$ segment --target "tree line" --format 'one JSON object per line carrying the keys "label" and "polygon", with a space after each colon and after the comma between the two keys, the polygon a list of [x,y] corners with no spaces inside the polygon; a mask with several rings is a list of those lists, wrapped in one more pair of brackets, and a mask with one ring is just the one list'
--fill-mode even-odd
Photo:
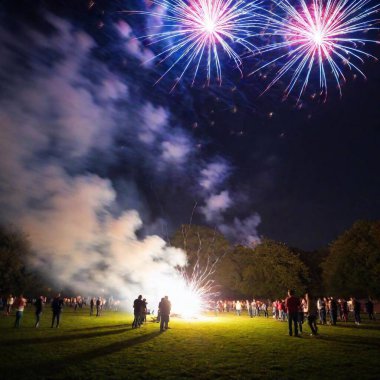
{"label": "tree line", "polygon": [[[215,292],[226,298],[267,298],[274,299],[283,297],[285,289],[294,289],[300,294],[308,291],[315,295],[368,297],[380,299],[380,225],[380,221],[357,221],[352,227],[340,235],[327,247],[317,251],[307,252],[267,238],[262,238],[260,243],[252,246],[233,245],[217,230],[205,226],[191,225],[184,225],[176,231],[168,244],[185,250],[188,257],[188,265],[185,269],[189,278],[197,275],[212,282]],[[0,294],[23,292],[32,295],[45,294],[48,288],[46,284],[50,283],[46,273],[38,273],[28,265],[33,256],[33,251],[25,234],[14,227],[0,226]]]}
{"label": "tree line", "polygon": [[225,297],[250,297],[277,299],[284,296],[285,289],[295,289],[299,295],[307,291],[315,295],[323,295],[345,297],[355,296],[380,298],[380,221],[360,221],[354,222],[353,226],[339,236],[325,248],[310,253],[267,238],[262,238],[260,243],[251,247],[239,245],[231,245],[225,237],[217,231],[204,226],[186,225],[176,232],[171,241],[172,245],[186,250],[189,258],[188,274],[191,275],[195,264],[201,268],[206,266],[206,260],[215,263],[213,272],[209,274],[213,279],[215,285]]}

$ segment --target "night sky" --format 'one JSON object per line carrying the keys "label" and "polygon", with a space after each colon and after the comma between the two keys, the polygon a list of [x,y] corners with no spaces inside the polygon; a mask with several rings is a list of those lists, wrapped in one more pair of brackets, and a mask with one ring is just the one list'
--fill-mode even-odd
{"label": "night sky", "polygon": [[[63,232],[68,240],[73,235],[65,230],[65,220],[82,228],[82,221],[71,217],[81,205],[81,196],[89,202],[97,219],[95,230],[108,218],[117,218],[129,210],[136,210],[142,223],[136,228],[138,236],[158,235],[166,239],[183,223],[203,224],[217,228],[234,242],[248,244],[263,236],[307,250],[321,249],[359,219],[378,219],[380,214],[380,153],[380,64],[370,59],[363,66],[367,79],[355,78],[349,73],[340,99],[335,83],[331,84],[327,101],[312,99],[308,91],[299,105],[292,96],[283,102],[284,82],[277,83],[268,93],[260,95],[266,84],[259,75],[241,78],[230,62],[223,62],[224,80],[221,86],[214,83],[207,87],[201,77],[192,88],[186,77],[174,91],[169,92],[180,68],[175,69],[158,84],[153,85],[165,69],[165,64],[146,63],[157,51],[134,38],[144,33],[144,16],[132,16],[119,11],[141,6],[138,1],[22,1],[9,0],[0,5],[1,32],[0,42],[1,62],[0,67],[1,147],[0,202],[3,222],[18,224],[40,243],[41,231],[49,235],[39,247],[43,250]],[[380,57],[380,46],[368,46],[369,51]],[[63,224],[55,229],[45,228],[58,220]],[[244,66],[255,66],[255,60],[246,59]],[[94,229],[86,241],[90,247]]]}

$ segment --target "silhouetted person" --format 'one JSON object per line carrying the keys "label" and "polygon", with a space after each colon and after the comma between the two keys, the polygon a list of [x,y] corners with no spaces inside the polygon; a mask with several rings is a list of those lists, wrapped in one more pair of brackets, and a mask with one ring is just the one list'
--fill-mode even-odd
{"label": "silhouetted person", "polygon": [[142,307],[141,320],[141,324],[145,322],[146,322],[147,308],[147,304],[148,304],[145,298],[142,301]]}
{"label": "silhouetted person", "polygon": [[36,301],[34,305],[35,307],[35,312],[36,320],[35,327],[38,328],[40,323],[40,319],[43,311],[43,306],[44,300],[42,296],[40,296]]}
{"label": "silhouetted person", "polygon": [[366,311],[370,320],[375,320],[374,311],[374,304],[370,298],[369,298],[367,302],[365,304]]}
{"label": "silhouetted person", "polygon": [[314,299],[307,293],[305,297],[306,301],[306,308],[308,324],[311,330],[311,335],[315,336],[316,335],[318,334],[318,329],[316,321],[317,320],[318,310],[317,305],[317,301]]}
{"label": "silhouetted person", "polygon": [[331,323],[332,325],[336,325],[337,321],[338,309],[338,305],[336,301],[332,296],[330,299],[330,315]]}
{"label": "silhouetted person", "polygon": [[351,302],[353,302],[354,316],[355,320],[355,324],[360,325],[361,321],[361,315],[360,317],[361,308],[361,304],[356,298]]}
{"label": "silhouetted person", "polygon": [[92,316],[94,312],[94,308],[95,304],[94,298],[91,298],[90,303],[90,316]]}
{"label": "silhouetted person", "polygon": [[158,323],[160,322],[161,318],[161,314],[160,307],[161,303],[164,299],[165,298],[161,298],[161,300],[158,306],[157,322]]}
{"label": "silhouetted person", "polygon": [[164,331],[164,330],[169,328],[168,326],[170,313],[171,309],[171,304],[168,298],[168,296],[164,296],[166,297],[160,302],[159,306],[161,318],[160,325],[160,331]]}
{"label": "silhouetted person", "polygon": [[285,301],[285,305],[287,310],[288,316],[289,337],[293,335],[292,327],[292,323],[294,326],[294,335],[298,337],[298,312],[300,304],[300,299],[294,295],[294,291],[293,290],[289,290],[288,292],[288,296]]}
{"label": "silhouetted person", "polygon": [[135,299],[133,304],[134,314],[134,320],[131,327],[136,328],[141,326],[141,318],[142,310],[143,306],[142,295],[139,295],[137,299]]}
{"label": "silhouetted person", "polygon": [[51,305],[53,314],[52,318],[52,322],[51,327],[52,329],[54,326],[55,321],[57,329],[59,326],[61,313],[63,308],[63,304],[64,304],[63,300],[60,296],[60,294],[57,294],[57,295],[53,300]]}

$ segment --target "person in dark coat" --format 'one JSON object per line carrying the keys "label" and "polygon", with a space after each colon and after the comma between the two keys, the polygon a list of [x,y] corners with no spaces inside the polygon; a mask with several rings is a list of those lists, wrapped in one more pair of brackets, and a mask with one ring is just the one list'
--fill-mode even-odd
{"label": "person in dark coat", "polygon": [[368,300],[365,304],[366,311],[370,320],[374,320],[376,319],[374,315],[374,304],[370,298],[368,298]]}
{"label": "person in dark coat", "polygon": [[91,298],[90,303],[90,316],[92,316],[94,312],[95,301],[94,298]]}
{"label": "person in dark coat", "polygon": [[316,321],[317,319],[318,311],[317,304],[317,300],[313,299],[308,292],[305,296],[306,302],[306,308],[308,324],[310,328],[312,336],[316,336],[318,333],[318,329]]}
{"label": "person in dark coat", "polygon": [[133,304],[134,314],[134,320],[131,327],[136,328],[141,326],[141,318],[143,306],[142,295],[139,295],[137,299],[135,299]]}
{"label": "person in dark coat", "polygon": [[60,318],[63,307],[64,302],[59,293],[53,300],[51,305],[53,314],[52,319],[52,321],[51,328],[55,327],[54,326],[55,321],[56,323],[56,328],[58,328],[60,323]]}
{"label": "person in dark coat", "polygon": [[168,296],[165,296],[163,300],[160,302],[159,306],[161,318],[160,325],[160,331],[163,331],[169,328],[168,326],[170,313],[171,311],[171,303],[168,298]]}
{"label": "person in dark coat", "polygon": [[330,315],[331,323],[332,325],[336,325],[337,321],[338,309],[338,305],[336,301],[333,297],[331,297],[329,302],[330,304]]}
{"label": "person in dark coat", "polygon": [[360,317],[361,308],[361,304],[355,297],[352,301],[354,312],[355,324],[360,325],[361,321],[361,315]]}
{"label": "person in dark coat", "polygon": [[161,320],[161,314],[160,307],[161,303],[164,299],[165,298],[161,298],[161,300],[158,306],[157,322],[158,324]]}
{"label": "person in dark coat", "polygon": [[96,299],[96,315],[97,317],[101,315],[102,304],[102,300],[101,297],[98,297],[97,301]]}
{"label": "person in dark coat", "polygon": [[289,290],[288,292],[288,296],[285,301],[285,304],[288,315],[288,317],[289,336],[293,335],[292,327],[292,323],[294,326],[294,334],[295,336],[299,336],[298,331],[298,312],[300,305],[300,300],[299,298],[295,296],[295,294],[293,290]]}
{"label": "person in dark coat", "polygon": [[34,305],[35,306],[35,310],[36,320],[35,327],[38,328],[40,323],[40,319],[43,311],[44,299],[41,295],[36,301]]}

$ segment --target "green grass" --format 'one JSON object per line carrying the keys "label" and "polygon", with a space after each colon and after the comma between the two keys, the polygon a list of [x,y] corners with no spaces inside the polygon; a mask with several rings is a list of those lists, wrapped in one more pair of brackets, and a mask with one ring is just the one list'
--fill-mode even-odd
{"label": "green grass", "polygon": [[173,318],[170,323],[170,330],[160,334],[158,323],[149,322],[140,329],[131,329],[132,316],[122,313],[106,312],[99,318],[89,317],[85,311],[74,313],[70,308],[63,311],[61,327],[53,330],[49,326],[51,314],[49,310],[44,312],[40,329],[33,328],[34,314],[30,311],[25,313],[21,329],[13,329],[14,317],[0,316],[0,379],[7,379],[162,379],[294,379],[351,379],[355,377],[362,379],[380,379],[380,323],[363,323],[359,328],[352,324],[336,326],[320,326],[320,338],[309,337],[309,327],[305,325],[302,338],[287,337],[287,324],[261,317],[252,319],[247,316],[223,315],[202,320],[188,321]]}

